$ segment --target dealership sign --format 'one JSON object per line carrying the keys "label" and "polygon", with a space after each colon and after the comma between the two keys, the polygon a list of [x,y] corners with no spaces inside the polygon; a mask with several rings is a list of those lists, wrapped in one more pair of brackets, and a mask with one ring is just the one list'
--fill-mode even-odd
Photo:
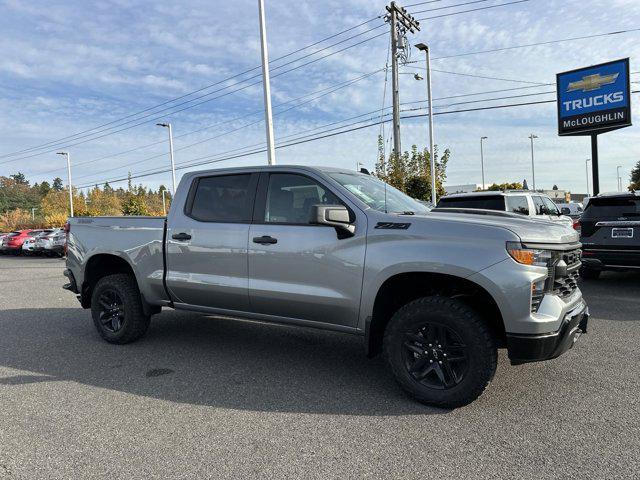
{"label": "dealership sign", "polygon": [[592,135],[631,125],[631,111],[629,69],[629,58],[557,74],[558,135]]}

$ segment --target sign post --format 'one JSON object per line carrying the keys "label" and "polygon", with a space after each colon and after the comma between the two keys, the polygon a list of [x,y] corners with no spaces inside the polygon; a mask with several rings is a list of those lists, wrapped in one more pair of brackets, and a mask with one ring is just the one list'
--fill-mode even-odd
{"label": "sign post", "polygon": [[631,125],[631,100],[629,74],[629,58],[614,61],[557,74],[558,136],[591,136],[593,187],[594,195],[599,194],[598,147],[597,135]]}

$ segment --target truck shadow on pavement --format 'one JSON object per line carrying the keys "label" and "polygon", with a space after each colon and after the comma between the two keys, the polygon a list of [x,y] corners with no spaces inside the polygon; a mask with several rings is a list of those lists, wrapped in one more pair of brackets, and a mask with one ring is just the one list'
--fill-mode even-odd
{"label": "truck shadow on pavement", "polygon": [[154,317],[147,335],[137,342],[123,346],[107,344],[97,334],[88,312],[75,308],[53,308],[49,309],[17,309],[0,311],[0,366],[18,370],[15,375],[0,378],[0,388],[14,388],[36,382],[69,381],[176,402],[244,410],[367,415],[442,414],[448,411],[423,406],[410,399],[397,387],[382,358],[366,359],[361,337],[329,332],[204,316],[168,310]]}

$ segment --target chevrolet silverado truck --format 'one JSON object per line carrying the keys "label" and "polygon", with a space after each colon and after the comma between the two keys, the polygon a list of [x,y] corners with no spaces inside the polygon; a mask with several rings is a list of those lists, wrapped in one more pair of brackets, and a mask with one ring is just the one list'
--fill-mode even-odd
{"label": "chevrolet silverado truck", "polygon": [[369,357],[383,352],[399,385],[418,401],[440,407],[455,408],[472,402],[487,388],[496,370],[498,349],[506,348],[512,364],[549,360],[566,352],[587,328],[588,310],[577,283],[581,256],[577,233],[573,229],[504,212],[477,210],[429,213],[425,206],[370,175],[339,169],[296,166],[269,166],[190,172],[183,176],[166,217],[78,217],[68,220],[66,289],[76,293],[83,308],[90,309],[95,327],[105,341],[120,345],[143,337],[153,315],[161,312],[162,307],[336,331],[362,336]]}

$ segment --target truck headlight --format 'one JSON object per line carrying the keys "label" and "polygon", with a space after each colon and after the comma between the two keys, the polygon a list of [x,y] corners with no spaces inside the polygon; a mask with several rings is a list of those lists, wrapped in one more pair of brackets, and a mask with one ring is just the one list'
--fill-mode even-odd
{"label": "truck headlight", "polygon": [[549,250],[526,248],[521,244],[517,242],[507,242],[507,250],[510,256],[517,262],[521,264],[549,268],[553,261],[553,253]]}

